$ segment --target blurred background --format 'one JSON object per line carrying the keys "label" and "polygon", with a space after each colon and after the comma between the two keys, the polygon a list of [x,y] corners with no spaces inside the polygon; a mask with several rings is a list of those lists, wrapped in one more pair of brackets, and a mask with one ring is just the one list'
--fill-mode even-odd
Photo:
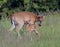
{"label": "blurred background", "polygon": [[13,13],[23,11],[29,11],[33,12],[37,14],[39,14],[39,12],[43,11],[44,12],[55,11],[59,11],[60,9],[60,0],[0,0],[0,18],[1,20],[1,16],[8,17]]}
{"label": "blurred background", "polygon": [[[60,0],[0,0],[0,47],[60,47]],[[45,18],[43,22],[41,27],[38,28],[38,30],[41,36],[40,35],[40,39],[38,36],[36,36],[34,32],[32,32],[32,36],[33,40],[31,42],[28,35],[27,37],[27,33],[24,26],[22,30],[21,28],[20,34],[22,35],[23,39],[21,40],[17,39],[17,34],[15,30],[9,34],[8,30],[11,26],[11,23],[10,19],[9,19],[12,14],[17,12],[21,12],[22,11],[26,11],[33,12],[38,15],[41,14],[45,16]]]}

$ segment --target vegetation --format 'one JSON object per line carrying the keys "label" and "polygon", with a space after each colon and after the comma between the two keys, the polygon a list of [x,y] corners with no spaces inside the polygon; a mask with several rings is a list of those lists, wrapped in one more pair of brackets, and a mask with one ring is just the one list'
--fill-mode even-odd
{"label": "vegetation", "polygon": [[4,19],[0,21],[0,47],[60,47],[60,15],[59,17],[60,14],[55,12],[53,13],[48,13],[47,12],[48,16],[46,16],[45,21],[44,19],[42,26],[38,29],[40,30],[38,30],[41,35],[40,38],[36,36],[34,32],[32,32],[32,35],[33,39],[31,42],[28,36],[27,37],[27,33],[24,28],[24,31],[23,29],[19,32],[23,33],[21,34],[23,38],[22,40],[17,39],[17,33],[14,31],[9,34],[9,32],[7,31],[10,27],[11,23],[10,25],[10,20]]}
{"label": "vegetation", "polygon": [[[0,0],[0,47],[60,47],[60,0]],[[35,35],[33,31],[32,34],[33,39],[31,42],[30,40],[25,29],[25,26],[20,32],[23,38],[22,40],[17,39],[17,35],[16,31],[14,31],[9,34],[8,30],[10,27],[11,26],[9,17],[12,16],[10,15],[16,12],[20,12],[21,11],[29,11],[33,12],[37,14],[41,13],[41,11],[46,12],[45,14],[47,14],[44,21],[43,22],[41,27],[39,27],[39,30],[38,30],[41,35],[40,38]]]}
{"label": "vegetation", "polygon": [[8,17],[13,13],[23,11],[31,11],[37,14],[41,11],[47,11],[54,10],[52,11],[57,10],[59,10],[60,8],[60,0],[0,0],[0,18],[1,20],[1,16],[5,17],[9,16]]}

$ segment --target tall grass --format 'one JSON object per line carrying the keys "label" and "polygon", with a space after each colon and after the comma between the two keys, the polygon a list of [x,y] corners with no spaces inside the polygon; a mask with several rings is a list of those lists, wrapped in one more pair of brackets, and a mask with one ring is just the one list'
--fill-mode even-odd
{"label": "tall grass", "polygon": [[[7,20],[1,20],[0,23],[0,47],[60,47],[60,14],[58,13],[48,13],[48,16],[46,16],[44,21],[43,22],[41,27],[39,27],[39,30],[37,31],[39,31],[41,36],[40,37],[39,39],[34,33],[32,33],[33,39],[32,41],[29,40],[27,34],[26,36],[27,33],[25,29],[23,30],[22,28],[21,32],[25,35],[22,35],[23,39],[21,40],[17,39],[17,33],[14,31],[9,34],[7,30],[10,28],[11,24],[10,25],[10,20],[5,19]],[[24,34],[24,32],[25,32],[25,33]]]}

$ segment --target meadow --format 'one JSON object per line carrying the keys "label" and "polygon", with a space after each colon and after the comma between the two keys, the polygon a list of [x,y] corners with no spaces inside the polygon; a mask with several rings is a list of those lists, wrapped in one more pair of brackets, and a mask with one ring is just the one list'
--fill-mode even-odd
{"label": "meadow", "polygon": [[55,13],[57,12],[53,13],[46,14],[48,15],[46,16],[44,21],[43,22],[41,28],[40,26],[38,30],[40,34],[40,38],[38,38],[33,32],[32,35],[33,39],[34,40],[30,41],[28,36],[26,35],[27,33],[25,29],[23,28],[20,33],[21,33],[21,34],[23,38],[22,40],[17,39],[17,34],[15,30],[9,34],[8,29],[10,28],[11,24],[9,19],[4,19],[0,20],[0,47],[60,47],[60,13]]}

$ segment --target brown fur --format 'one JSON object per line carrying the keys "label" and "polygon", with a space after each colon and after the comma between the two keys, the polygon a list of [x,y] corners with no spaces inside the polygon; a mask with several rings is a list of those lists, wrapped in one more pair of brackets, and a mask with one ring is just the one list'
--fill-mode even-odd
{"label": "brown fur", "polygon": [[[37,21],[42,22],[43,20],[43,16],[38,16],[32,12],[20,12],[13,14],[11,17],[12,25],[10,29],[9,30],[9,31],[13,31],[13,30],[15,27],[18,34],[18,36],[20,36],[19,32],[21,28],[22,28],[25,23],[29,23],[26,25],[26,30],[30,32],[34,30],[36,34],[39,34],[37,30],[37,28],[35,24],[35,22],[39,22]],[[14,23],[14,24],[13,25],[13,23]],[[41,23],[40,22],[40,24],[41,24]],[[18,25],[15,25],[16,24]]]}

